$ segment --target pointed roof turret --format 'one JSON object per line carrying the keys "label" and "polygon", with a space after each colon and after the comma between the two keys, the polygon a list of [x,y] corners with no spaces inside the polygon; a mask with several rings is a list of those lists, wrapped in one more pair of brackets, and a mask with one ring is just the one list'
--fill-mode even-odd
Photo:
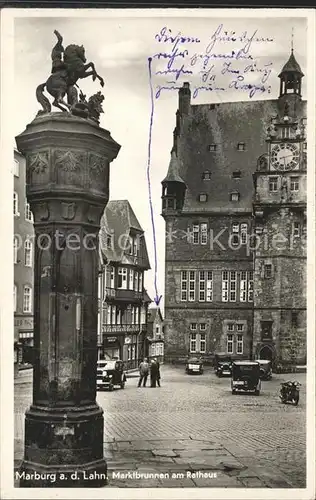
{"label": "pointed roof turret", "polygon": [[186,184],[185,183],[178,173],[180,168],[180,162],[178,158],[174,149],[171,152],[171,157],[168,170],[167,176],[163,179],[162,183],[169,182],[178,182],[184,184]]}
{"label": "pointed roof turret", "polygon": [[291,52],[291,54],[288,60],[285,64],[281,72],[278,76],[280,77],[284,75],[286,73],[296,73],[302,77],[304,76],[304,75],[294,55],[294,51],[292,47]]}

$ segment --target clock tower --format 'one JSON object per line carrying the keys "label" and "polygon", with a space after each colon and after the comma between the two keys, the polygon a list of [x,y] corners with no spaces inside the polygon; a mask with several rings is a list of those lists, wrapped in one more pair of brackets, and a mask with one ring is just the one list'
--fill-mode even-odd
{"label": "clock tower", "polygon": [[266,152],[258,158],[256,171],[253,176],[255,192],[253,206],[255,232],[253,236],[254,256],[254,329],[253,350],[255,355],[263,359],[269,358],[277,362],[291,362],[295,358],[303,362],[306,350],[306,302],[305,298],[306,282],[305,270],[306,262],[306,178],[307,156],[305,103],[301,97],[301,81],[303,74],[295,58],[292,49],[290,57],[280,73],[280,93],[277,105],[277,114],[271,117],[266,127]]}

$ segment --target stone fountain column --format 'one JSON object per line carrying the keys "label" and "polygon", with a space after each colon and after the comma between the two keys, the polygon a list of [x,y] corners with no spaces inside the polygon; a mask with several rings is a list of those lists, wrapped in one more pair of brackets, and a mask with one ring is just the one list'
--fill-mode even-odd
{"label": "stone fountain column", "polygon": [[94,487],[106,484],[107,468],[103,453],[103,411],[96,402],[97,324],[98,300],[98,236],[101,217],[109,198],[109,165],[119,152],[120,147],[112,138],[108,131],[100,127],[92,120],[74,116],[68,113],[51,113],[36,117],[16,139],[18,149],[26,156],[27,183],[26,192],[34,217],[35,238],[34,315],[34,356],[33,401],[25,416],[25,446],[24,459],[20,472],[20,487]]}

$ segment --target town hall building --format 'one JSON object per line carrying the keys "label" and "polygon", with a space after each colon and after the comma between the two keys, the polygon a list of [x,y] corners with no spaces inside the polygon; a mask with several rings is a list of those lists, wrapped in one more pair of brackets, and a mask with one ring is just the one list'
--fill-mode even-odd
{"label": "town hall building", "polygon": [[304,76],[292,50],[289,59],[279,74],[280,86],[278,99],[195,105],[191,104],[190,84],[185,82],[180,90],[173,145],[168,173],[162,183],[162,215],[166,223],[164,348],[166,361],[183,360],[188,356],[201,356],[205,359],[211,359],[215,352],[225,352],[236,358],[254,358],[271,359],[275,362],[304,363],[306,359],[306,176],[307,164],[306,119],[306,101],[302,100],[301,83]]}

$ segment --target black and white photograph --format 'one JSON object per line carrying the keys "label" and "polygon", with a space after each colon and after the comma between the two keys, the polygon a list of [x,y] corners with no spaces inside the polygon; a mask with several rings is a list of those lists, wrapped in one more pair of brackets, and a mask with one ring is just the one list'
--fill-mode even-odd
{"label": "black and white photograph", "polygon": [[54,9],[6,9],[1,12],[1,338],[1,496],[5,498],[284,498],[299,500],[314,498],[315,420],[315,11],[311,9]]}

